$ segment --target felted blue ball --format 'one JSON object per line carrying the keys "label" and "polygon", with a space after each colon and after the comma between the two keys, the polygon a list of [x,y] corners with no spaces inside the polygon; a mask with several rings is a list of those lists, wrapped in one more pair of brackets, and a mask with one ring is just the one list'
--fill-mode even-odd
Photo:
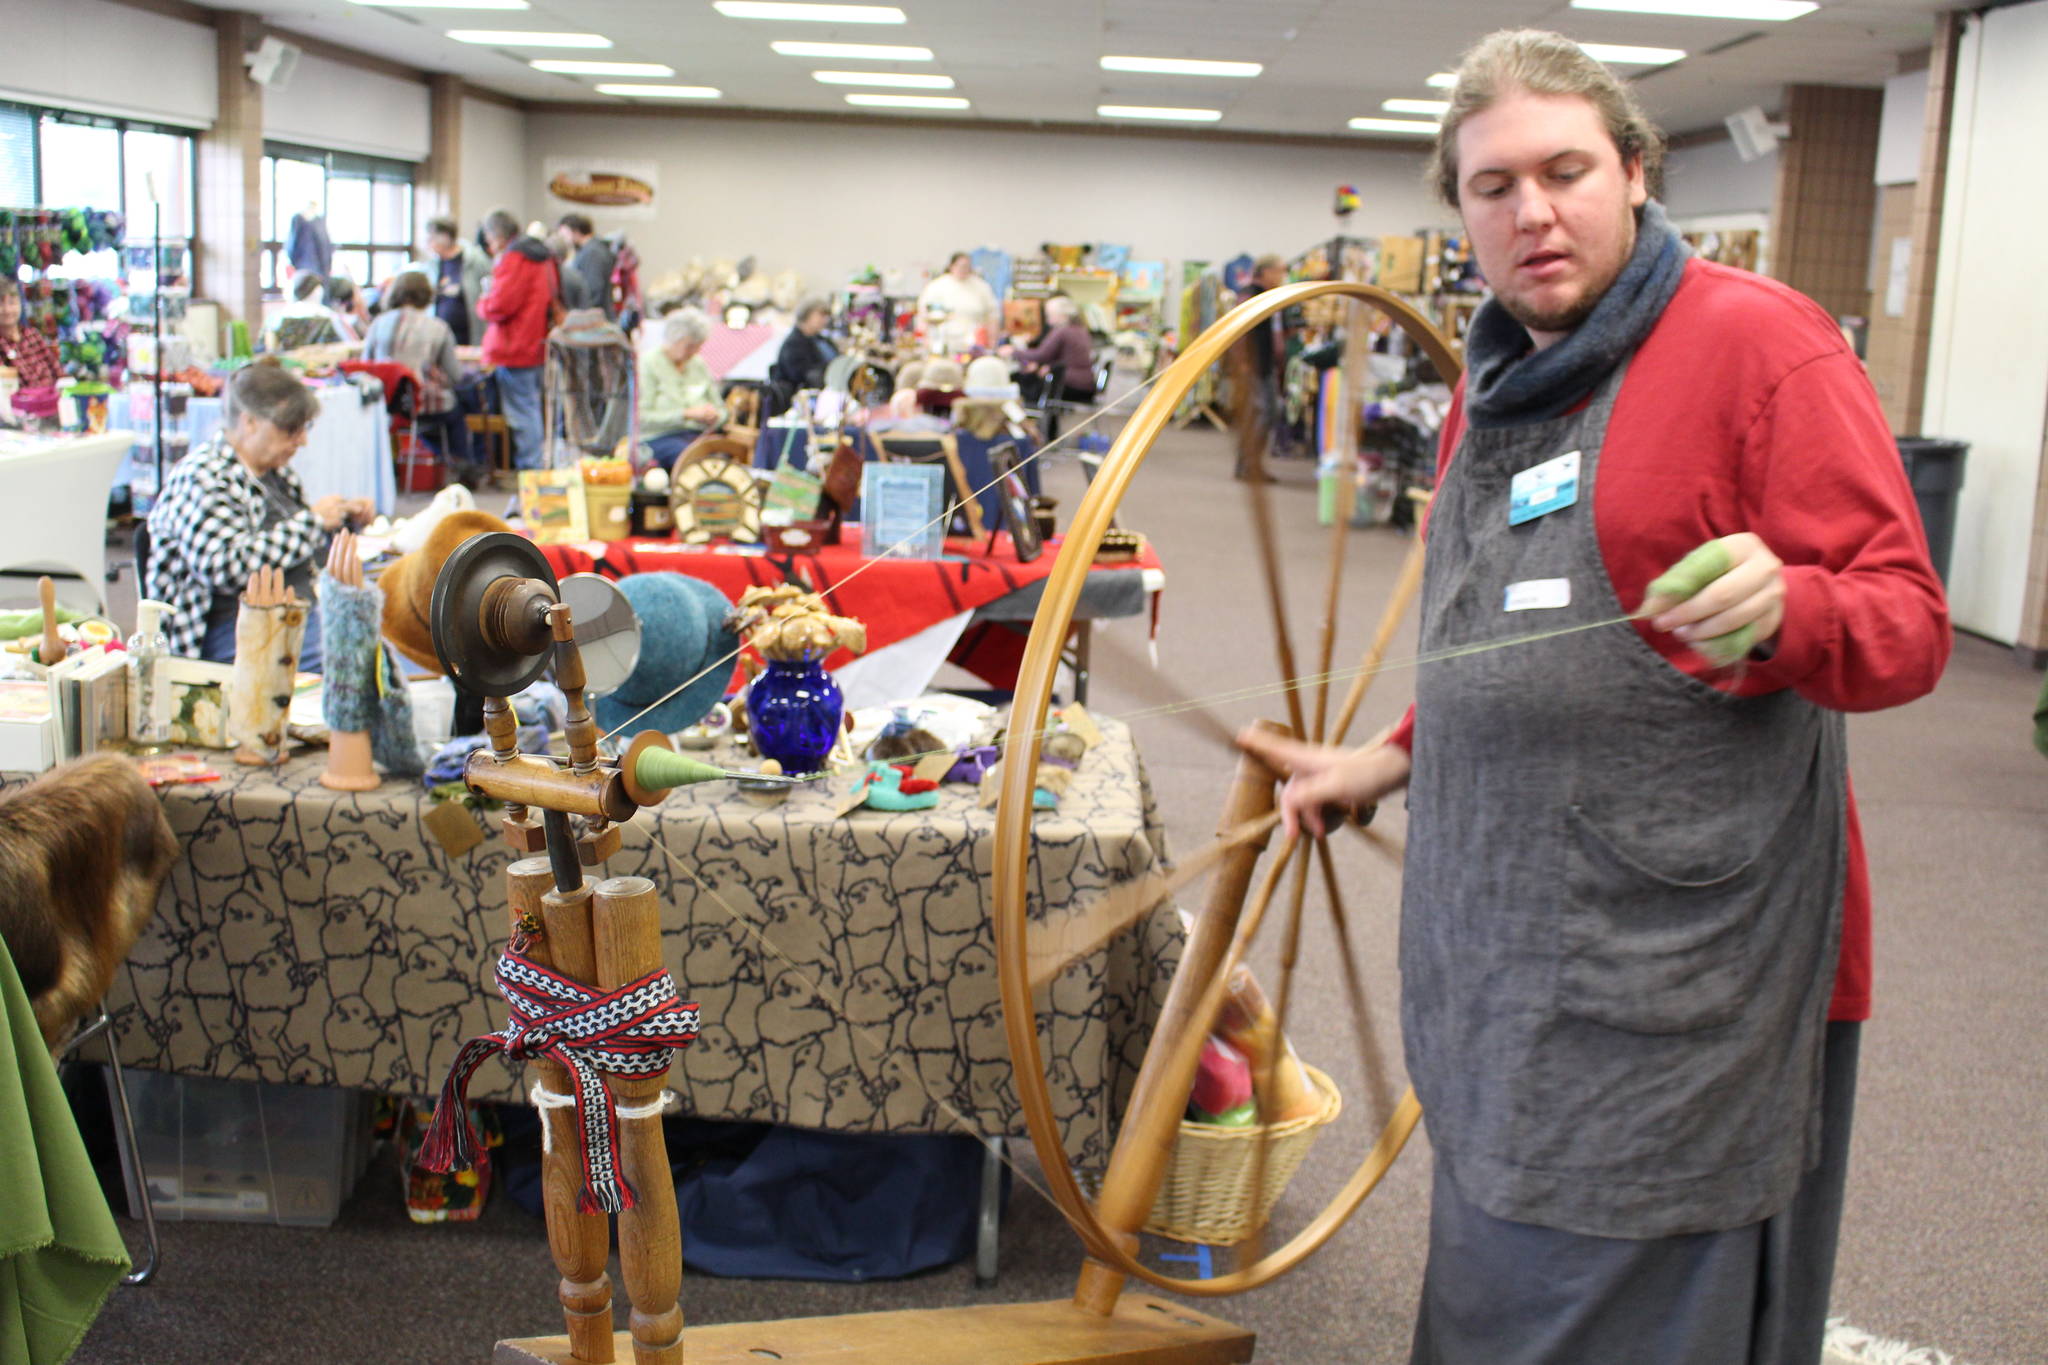
{"label": "felted blue ball", "polygon": [[[734,605],[713,585],[681,573],[661,572],[625,576],[616,583],[641,622],[641,650],[635,669],[617,690],[597,700],[594,713],[601,732],[630,723],[632,730],[653,729],[672,734],[700,722],[721,699],[732,676],[737,637],[726,623]],[[637,714],[709,667],[710,671],[644,715]]]}

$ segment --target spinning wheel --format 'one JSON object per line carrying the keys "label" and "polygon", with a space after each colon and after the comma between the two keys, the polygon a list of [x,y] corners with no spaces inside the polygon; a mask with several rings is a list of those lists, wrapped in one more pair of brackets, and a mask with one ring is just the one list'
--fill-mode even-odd
{"label": "spinning wheel", "polygon": [[[777,1360],[940,1365],[1032,1365],[1037,1362],[1203,1365],[1250,1360],[1253,1334],[1169,1301],[1121,1292],[1130,1276],[1185,1294],[1220,1295],[1252,1288],[1288,1270],[1326,1241],[1381,1179],[1421,1115],[1413,1096],[1384,1104],[1386,1126],[1338,1193],[1301,1233],[1268,1255],[1255,1241],[1234,1271],[1192,1280],[1164,1276],[1137,1259],[1137,1234],[1159,1186],[1203,1040],[1224,999],[1228,973],[1258,930],[1292,864],[1277,1012],[1284,1031],[1311,861],[1320,865],[1355,1012],[1364,1010],[1329,850],[1286,839],[1247,902],[1263,847],[1277,824],[1274,774],[1245,758],[1225,804],[1223,838],[1185,860],[1172,878],[1146,878],[1034,926],[1027,894],[1034,858],[1032,816],[1043,716],[1088,567],[1149,448],[1185,394],[1231,344],[1277,311],[1327,294],[1374,305],[1412,336],[1447,377],[1458,373],[1457,357],[1421,316],[1382,290],[1335,282],[1282,287],[1236,309],[1188,348],[1141,405],[1094,479],[1049,579],[1020,671],[996,824],[996,930],[1004,1022],[1022,1108],[1053,1196],[1090,1255],[1072,1300],[681,1328],[679,1236],[656,1106],[620,1111],[619,1169],[634,1173],[648,1204],[619,1208],[622,1275],[634,1308],[631,1332],[612,1335],[604,1216],[575,1195],[570,1167],[593,1150],[558,1105],[544,1115],[553,1139],[543,1181],[567,1336],[499,1342],[500,1365],[562,1365],[633,1357],[640,1365]],[[507,801],[506,836],[519,850],[550,855],[514,864],[508,876],[518,974],[538,961],[595,990],[633,991],[661,967],[654,885],[636,877],[590,883],[581,873],[617,848],[616,823],[678,783],[730,776],[670,753],[662,736],[641,735],[617,764],[598,758],[571,617],[553,581],[495,536],[459,549],[436,584],[436,648],[486,693],[491,747],[471,757],[465,776],[472,790]],[[1206,910],[1189,937],[1097,1197],[1089,1199],[1066,1158],[1038,1042],[1033,991],[1203,870],[1215,869]],[[1250,487],[1291,728],[1307,737],[1340,741],[1420,579],[1420,556],[1412,553],[1350,691],[1328,725],[1326,686],[1306,721],[1263,487]],[[505,692],[550,655],[570,704],[568,764],[519,753]],[[1319,676],[1330,674],[1345,523],[1335,527]],[[621,1097],[644,1101],[661,1087],[659,1073],[616,1082]],[[1261,1141],[1253,1174],[1262,1181],[1274,1161]],[[567,1078],[542,1068],[545,1083],[559,1092]]]}
{"label": "spinning wheel", "polygon": [[[1333,1198],[1295,1237],[1268,1253],[1255,1234],[1227,1273],[1195,1278],[1168,1277],[1137,1259],[1138,1237],[1162,1182],[1206,1036],[1225,1001],[1227,978],[1262,925],[1291,862],[1293,869],[1276,1002],[1284,1036],[1311,862],[1319,867],[1354,1013],[1359,1014],[1369,1077],[1384,1075],[1369,1035],[1345,914],[1328,846],[1287,838],[1254,882],[1261,854],[1276,824],[1274,775],[1255,759],[1243,758],[1222,815],[1220,840],[1185,860],[1176,877],[1143,882],[1090,908],[1048,908],[1035,920],[1028,897],[1033,865],[1032,799],[1045,717],[1059,658],[1089,565],[1153,442],[1185,394],[1230,346],[1278,311],[1327,295],[1373,304],[1418,343],[1449,382],[1461,372],[1458,357],[1423,317],[1393,295],[1362,284],[1328,282],[1284,286],[1239,306],[1194,342],[1147,395],[1097,473],[1066,537],[1034,623],[1015,694],[997,823],[994,875],[1000,985],[1018,1096],[1052,1195],[1090,1253],[1074,1302],[1082,1310],[1106,1314],[1129,1276],[1184,1294],[1223,1295],[1257,1287],[1298,1264],[1327,1241],[1380,1181],[1421,1116],[1413,1093],[1380,1101],[1385,1126]],[[1088,1197],[1065,1154],[1042,1059],[1034,1000],[1067,961],[1103,942],[1197,872],[1215,868],[1206,910],[1196,922],[1135,1085],[1099,1195]],[[1346,518],[1335,518],[1318,668],[1297,669],[1265,489],[1247,485],[1290,729],[1304,738],[1340,743],[1420,579],[1419,543],[1408,561],[1337,716],[1326,725]],[[1256,1187],[1273,1168],[1262,1123],[1252,1169]],[[1304,715],[1302,674],[1321,679],[1311,720]]]}

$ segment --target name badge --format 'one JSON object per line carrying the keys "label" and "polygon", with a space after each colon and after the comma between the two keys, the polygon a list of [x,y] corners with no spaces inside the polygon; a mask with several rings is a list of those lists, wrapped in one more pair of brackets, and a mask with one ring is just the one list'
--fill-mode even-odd
{"label": "name badge", "polygon": [[1571,505],[1577,500],[1582,452],[1575,450],[1515,474],[1511,481],[1509,517],[1510,525],[1518,525]]}
{"label": "name badge", "polygon": [[1564,608],[1571,602],[1570,580],[1566,578],[1527,580],[1508,585],[1505,592],[1504,612]]}

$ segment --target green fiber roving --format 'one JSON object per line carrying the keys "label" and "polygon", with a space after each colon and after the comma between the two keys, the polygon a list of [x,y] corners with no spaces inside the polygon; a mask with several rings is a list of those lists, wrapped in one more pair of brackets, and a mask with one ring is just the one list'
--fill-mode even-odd
{"label": "green fiber roving", "polygon": [[[1648,585],[1644,599],[1645,609],[1655,602],[1663,610],[1691,598],[1733,567],[1732,557],[1724,541],[1716,538],[1698,546]],[[1714,638],[1692,642],[1692,648],[1717,667],[1731,666],[1745,658],[1755,646],[1757,631],[1753,623]]]}

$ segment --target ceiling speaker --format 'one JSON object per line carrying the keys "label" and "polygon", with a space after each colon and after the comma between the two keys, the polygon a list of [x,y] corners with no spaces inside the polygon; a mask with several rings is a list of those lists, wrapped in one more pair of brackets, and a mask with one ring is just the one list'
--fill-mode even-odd
{"label": "ceiling speaker", "polygon": [[1780,142],[1788,138],[1791,130],[1788,124],[1771,121],[1761,106],[1750,106],[1727,117],[1724,122],[1741,160],[1750,162],[1775,152]]}
{"label": "ceiling speaker", "polygon": [[301,57],[301,49],[274,36],[266,36],[254,51],[246,54],[245,60],[251,79],[267,89],[283,89],[289,82]]}

